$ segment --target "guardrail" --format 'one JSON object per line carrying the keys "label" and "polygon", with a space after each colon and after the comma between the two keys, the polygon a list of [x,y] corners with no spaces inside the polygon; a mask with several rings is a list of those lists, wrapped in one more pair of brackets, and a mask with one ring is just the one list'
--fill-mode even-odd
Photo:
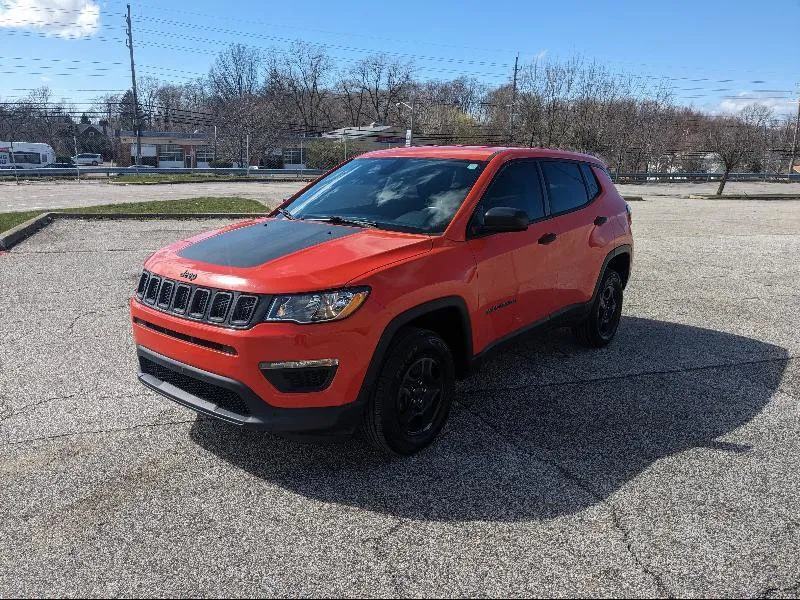
{"label": "guardrail", "polygon": [[273,176],[277,175],[291,177],[316,177],[327,172],[321,169],[308,169],[216,168],[192,168],[110,167],[77,166],[68,168],[0,168],[0,177],[14,177],[15,173],[19,177],[64,175],[73,176],[90,174],[123,175],[186,174],[230,175],[247,176]]}
{"label": "guardrail", "polygon": [[[263,176],[278,176],[302,178],[307,177],[317,177],[327,172],[321,169],[204,168],[101,167],[80,166],[68,168],[44,168],[22,169],[0,168],[0,177],[14,177],[15,174],[21,177],[54,176],[75,176],[91,174],[120,175],[187,174],[199,174],[258,177]],[[664,182],[669,181],[682,182],[720,181],[722,173],[672,173],[652,172],[618,173],[611,172],[612,180],[616,182]],[[794,173],[790,176],[785,173],[730,173],[727,181],[800,181],[800,173]]]}
{"label": "guardrail", "polygon": [[[687,182],[718,181],[722,179],[722,173],[663,173],[659,172],[617,173],[611,172],[613,182],[646,182],[651,181],[656,182],[660,181]],[[800,181],[800,173],[794,173],[790,175],[786,173],[730,173],[727,181]]]}

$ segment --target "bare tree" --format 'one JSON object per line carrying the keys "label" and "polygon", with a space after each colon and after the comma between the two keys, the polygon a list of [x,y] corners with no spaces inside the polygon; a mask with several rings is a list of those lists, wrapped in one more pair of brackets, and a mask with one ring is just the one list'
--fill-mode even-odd
{"label": "bare tree", "polygon": [[283,95],[292,108],[292,112],[305,133],[317,133],[320,125],[330,87],[328,77],[332,69],[331,59],[317,47],[297,41],[285,53],[276,55],[271,61],[269,77],[269,86],[274,94]]}
{"label": "bare tree", "polygon": [[388,123],[390,114],[395,108],[396,103],[407,100],[405,96],[412,86],[412,76],[411,65],[389,57],[384,54],[377,54],[363,59],[357,63],[352,73],[359,83],[367,98],[371,114],[375,121],[381,123]]}
{"label": "bare tree", "polygon": [[707,132],[707,149],[716,154],[722,164],[723,172],[721,180],[716,193],[721,196],[730,173],[756,152],[759,138],[759,130],[765,120],[769,120],[770,110],[762,105],[754,104],[744,108],[736,117],[720,117],[709,121]]}

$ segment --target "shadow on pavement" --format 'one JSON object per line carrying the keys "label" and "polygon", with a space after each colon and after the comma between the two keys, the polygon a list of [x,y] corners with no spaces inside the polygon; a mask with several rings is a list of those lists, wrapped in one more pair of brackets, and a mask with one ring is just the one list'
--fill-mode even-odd
{"label": "shadow on pavement", "polygon": [[[788,354],[785,349],[745,337],[673,323],[625,317],[616,341],[603,351],[580,348],[564,331],[556,331],[505,353],[459,390],[449,425],[438,442],[415,457],[389,460],[378,456],[360,439],[325,445],[298,443],[234,427],[214,420],[198,420],[191,429],[191,437],[198,445],[260,478],[306,497],[409,518],[432,520],[513,520],[546,518],[578,512],[601,501],[660,458],[692,448],[705,447],[710,452],[747,453],[749,446],[716,440],[751,420],[768,402],[781,381]],[[535,375],[526,380],[526,364]],[[516,365],[504,374],[504,364]],[[542,365],[550,375],[542,376]]]}

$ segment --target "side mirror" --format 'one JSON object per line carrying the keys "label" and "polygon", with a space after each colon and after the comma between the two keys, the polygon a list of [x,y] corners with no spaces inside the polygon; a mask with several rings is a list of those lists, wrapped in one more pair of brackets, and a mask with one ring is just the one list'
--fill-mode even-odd
{"label": "side mirror", "polygon": [[529,218],[525,211],[510,207],[495,207],[490,209],[485,213],[480,231],[482,233],[518,232],[527,230],[529,225]]}

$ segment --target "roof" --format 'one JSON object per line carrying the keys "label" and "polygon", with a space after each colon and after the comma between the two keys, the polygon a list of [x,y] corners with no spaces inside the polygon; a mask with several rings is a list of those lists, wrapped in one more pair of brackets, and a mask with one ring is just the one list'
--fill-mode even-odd
{"label": "roof", "polygon": [[344,137],[351,138],[364,138],[382,134],[404,132],[405,130],[399,127],[388,125],[383,125],[375,123],[368,126],[361,126],[345,127],[326,132],[320,136],[324,138],[340,138]]}
{"label": "roof", "polygon": [[[142,130],[139,135],[143,138],[175,139],[188,140],[199,140],[201,141],[209,139],[210,136],[206,133],[190,133],[163,131]],[[136,132],[124,130],[119,133],[120,137],[136,137]]]}
{"label": "roof", "polygon": [[87,130],[92,129],[100,134],[104,134],[103,128],[98,125],[90,123],[79,123],[77,126],[77,130],[79,134],[84,134]]}
{"label": "roof", "polygon": [[411,156],[431,158],[452,158],[468,160],[487,160],[496,155],[502,154],[520,157],[543,158],[560,158],[578,160],[603,165],[602,161],[594,156],[568,151],[538,148],[498,147],[494,146],[414,146],[372,151],[360,156],[365,157],[398,157]]}

